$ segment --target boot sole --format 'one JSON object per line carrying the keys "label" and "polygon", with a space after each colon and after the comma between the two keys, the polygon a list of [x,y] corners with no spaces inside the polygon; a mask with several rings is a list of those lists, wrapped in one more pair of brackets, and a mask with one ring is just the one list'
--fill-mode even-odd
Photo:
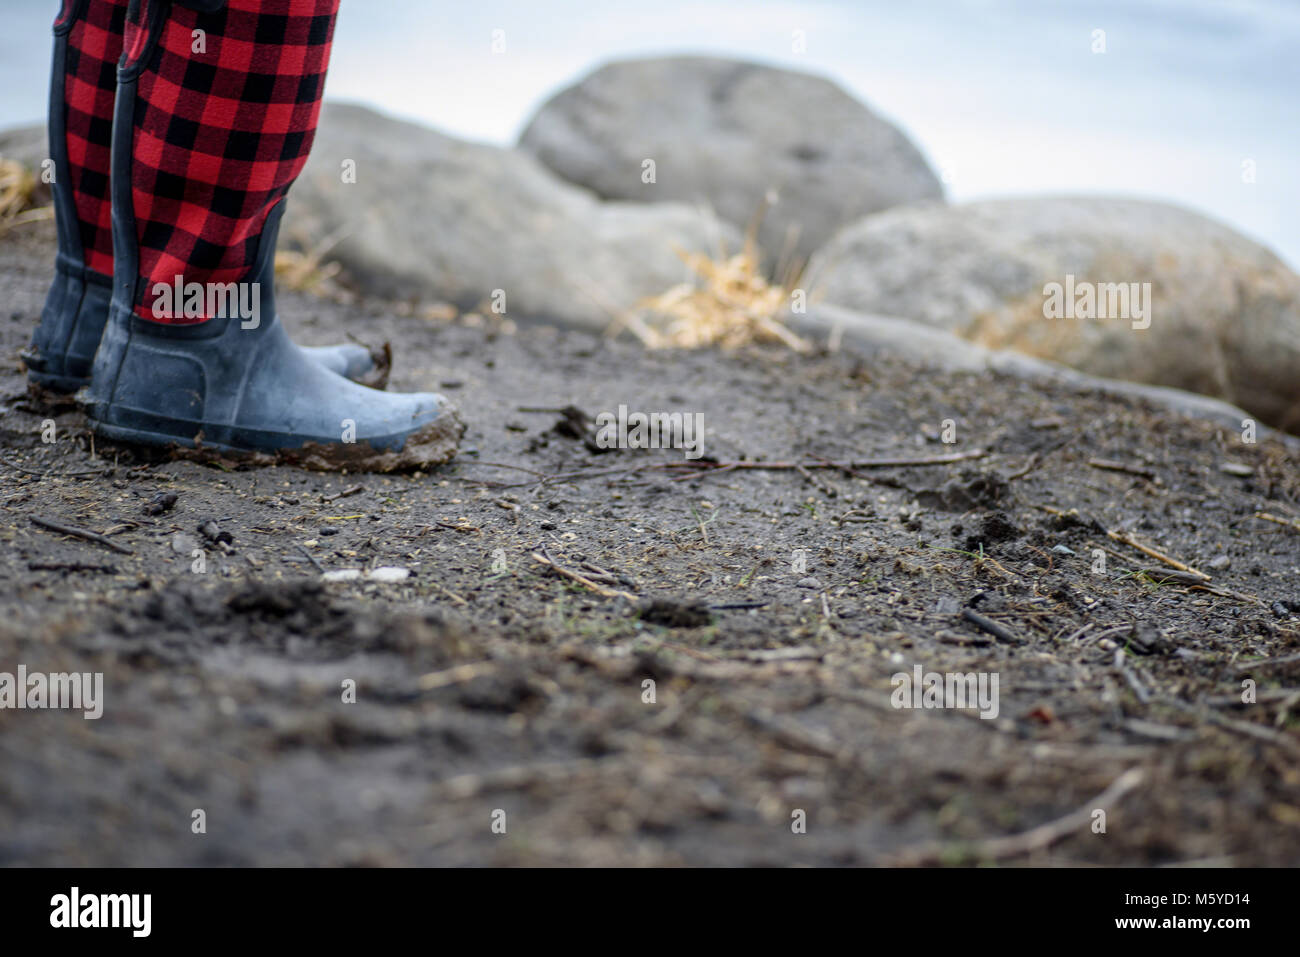
{"label": "boot sole", "polygon": [[201,433],[193,439],[166,433],[104,423],[91,418],[88,422],[96,436],[130,445],[145,445],[167,450],[173,457],[207,464],[259,466],[289,465],[317,471],[353,471],[388,472],[417,469],[444,464],[454,458],[466,427],[455,408],[448,406],[437,418],[409,434],[400,450],[380,450],[363,441],[352,443],[328,443],[304,442],[301,446],[276,449],[251,449],[204,441]]}
{"label": "boot sole", "polygon": [[27,376],[29,384],[46,392],[70,396],[89,383],[89,378],[56,375],[47,373],[38,373],[28,369]]}

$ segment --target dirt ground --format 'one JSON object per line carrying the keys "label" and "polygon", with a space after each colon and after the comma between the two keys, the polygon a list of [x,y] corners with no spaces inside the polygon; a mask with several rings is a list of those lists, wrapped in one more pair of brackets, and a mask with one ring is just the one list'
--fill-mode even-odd
{"label": "dirt ground", "polygon": [[[281,313],[301,343],[388,339],[397,358],[391,388],[441,390],[458,404],[470,426],[460,459],[433,474],[366,475],[204,465],[92,443],[75,408],[53,414],[27,400],[19,356],[41,308],[53,246],[46,223],[0,238],[0,476],[0,670],[104,672],[103,718],[67,711],[0,710],[0,863],[48,865],[547,864],[607,865],[1174,864],[1293,865],[1300,861],[1300,523],[1300,501],[1300,454],[1129,401],[919,368],[884,356],[796,355],[777,349],[646,353],[638,344],[537,327],[429,321],[379,304],[351,306],[283,293]],[[922,465],[810,469],[684,468],[680,450],[592,452],[555,410],[571,405],[590,415],[618,408],[704,413],[706,460],[723,463],[965,458]],[[999,711],[894,708],[892,675],[923,672],[997,674]],[[408,568],[406,580],[323,581],[322,570]],[[130,553],[35,525],[34,517],[101,533]],[[1213,576],[1164,580],[1171,567],[1130,541]],[[171,510],[146,512],[160,492],[177,496]],[[198,529],[210,521],[229,536],[223,547]],[[41,440],[46,418],[56,419],[56,441]]]}

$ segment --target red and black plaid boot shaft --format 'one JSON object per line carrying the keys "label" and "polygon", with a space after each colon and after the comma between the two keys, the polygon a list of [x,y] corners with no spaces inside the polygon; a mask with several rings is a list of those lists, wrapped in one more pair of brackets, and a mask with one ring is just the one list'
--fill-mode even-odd
{"label": "red and black plaid boot shaft", "polygon": [[[158,0],[139,0],[127,23],[124,70],[138,72],[131,109],[129,198],[137,279],[135,306],[138,316],[170,322],[192,322],[205,317],[154,309],[156,285],[174,285],[179,275],[187,285],[240,282],[253,266],[267,214],[283,197],[306,163],[318,119],[339,0],[231,0],[208,12]],[[193,6],[215,6],[195,0]]]}
{"label": "red and black plaid boot shaft", "polygon": [[75,205],[85,266],[102,275],[111,277],[113,261],[110,206],[110,147],[117,68],[123,49],[123,38],[128,0],[64,0],[64,7],[55,28],[68,28],[62,98],[64,134],[68,163],[66,174]]}
{"label": "red and black plaid boot shaft", "polygon": [[57,240],[55,275],[29,348],[22,354],[32,386],[52,392],[70,393],[85,384],[107,315],[113,269],[110,186],[110,141],[114,111],[117,64],[122,50],[128,0],[64,0],[54,24],[48,129]]}

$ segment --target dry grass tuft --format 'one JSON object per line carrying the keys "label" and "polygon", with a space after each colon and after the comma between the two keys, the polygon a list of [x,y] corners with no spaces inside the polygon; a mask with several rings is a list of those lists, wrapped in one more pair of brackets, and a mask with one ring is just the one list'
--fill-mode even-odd
{"label": "dry grass tuft", "polygon": [[615,324],[615,329],[626,326],[649,348],[700,348],[719,345],[727,349],[755,343],[779,342],[799,352],[809,352],[811,344],[788,329],[779,318],[790,301],[798,279],[799,269],[778,270],[786,277],[779,283],[770,282],[760,268],[761,257],[756,242],[757,229],[766,208],[767,199],[748,229],[742,251],[728,257],[724,251],[716,258],[675,248],[677,255],[691,268],[696,278],[645,300]]}
{"label": "dry grass tuft", "polygon": [[53,218],[53,205],[32,207],[32,203],[39,186],[38,178],[20,163],[12,159],[0,158],[0,234],[19,225]]}
{"label": "dry grass tuft", "polygon": [[300,236],[293,237],[304,251],[292,250],[276,250],[274,269],[277,284],[292,291],[321,295],[336,292],[335,280],[342,268],[338,262],[325,262],[325,257],[346,235],[341,228],[312,246]]}

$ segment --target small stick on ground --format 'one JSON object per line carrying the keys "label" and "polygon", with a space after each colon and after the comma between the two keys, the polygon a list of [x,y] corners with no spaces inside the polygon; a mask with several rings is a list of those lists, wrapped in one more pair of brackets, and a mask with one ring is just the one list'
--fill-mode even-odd
{"label": "small stick on ground", "polygon": [[1115,652],[1114,661],[1115,666],[1142,704],[1147,704],[1150,700],[1150,694],[1127,664],[1125,660],[1125,652],[1123,648],[1117,648]]}
{"label": "small stick on ground", "polygon": [[1094,458],[1088,461],[1089,466],[1098,469],[1125,473],[1141,477],[1148,480],[1153,480],[1155,476],[1154,470],[1118,461]]}
{"label": "small stick on ground", "polygon": [[115,574],[118,569],[113,565],[76,562],[28,562],[27,569],[37,571],[46,571],[99,572],[109,574]]}
{"label": "small stick on ground", "polygon": [[322,501],[326,503],[332,502],[342,498],[356,494],[364,490],[364,485],[357,484],[343,490],[333,495],[322,497]]}
{"label": "small stick on ground", "polygon": [[968,608],[963,608],[962,617],[984,631],[1005,642],[1019,643],[1020,639],[1013,633],[998,623]]}
{"label": "small stick on ground", "polygon": [[[732,465],[723,468],[713,469],[708,468],[669,479],[670,482],[678,482],[685,481],[708,474],[717,474],[721,472],[729,471],[736,466]],[[648,485],[653,483],[644,483]]]}
{"label": "small stick on ground", "polygon": [[696,461],[657,463],[643,465],[588,469],[549,475],[534,481],[502,484],[494,487],[504,489],[567,481],[574,481],[618,473],[636,473],[683,468],[696,469],[690,477],[701,477],[734,470],[768,470],[775,471],[804,469],[857,469],[918,467],[944,465],[986,457],[986,450],[977,449],[972,451],[936,455],[916,458],[885,458],[843,461],[746,461],[703,463]]}
{"label": "small stick on ground", "polygon": [[[518,465],[465,459],[467,460],[457,460],[458,467],[467,465],[500,468],[519,471],[541,477],[545,477],[546,473]],[[550,412],[558,414],[565,410],[559,409],[524,409],[520,411],[535,411]]]}
{"label": "small stick on ground", "polygon": [[464,598],[455,592],[447,588],[436,581],[432,583],[434,587],[461,606],[468,606],[469,602]]}
{"label": "small stick on ground", "polygon": [[417,683],[421,691],[428,691],[463,683],[493,672],[500,666],[494,661],[484,661],[458,665],[444,670],[428,673],[421,676]]}
{"label": "small stick on ground", "polygon": [[1287,655],[1289,656],[1257,659],[1253,661],[1243,662],[1237,663],[1235,667],[1238,674],[1246,673],[1259,667],[1263,667],[1300,662],[1300,654]]}
{"label": "small stick on ground", "polygon": [[32,523],[44,529],[62,534],[71,536],[99,544],[121,554],[134,554],[131,549],[95,532],[73,526],[66,525],[36,516],[29,516]]}
{"label": "small stick on ground", "polygon": [[574,581],[593,591],[606,597],[620,597],[633,601],[637,601],[637,596],[625,591],[607,588],[595,582],[580,573],[562,566],[555,562],[543,548],[540,553],[535,551],[531,553],[534,560],[549,567],[558,574]]}
{"label": "small stick on ground", "polygon": [[1108,531],[1107,536],[1111,539],[1127,545],[1178,570],[1194,575],[1204,581],[1210,581],[1212,577],[1186,564],[1138,542],[1131,536],[1124,532]]}
{"label": "small stick on ground", "polygon": [[835,498],[839,494],[836,490],[820,480],[804,465],[800,464],[795,467],[807,482],[815,487],[825,495],[830,498]]}
{"label": "small stick on ground", "polygon": [[[979,842],[969,849],[969,856],[976,860],[1003,860],[1043,850],[1065,838],[1088,827],[1097,808],[1107,810],[1142,783],[1146,772],[1136,767],[1123,772],[1104,791],[1072,813],[1019,834],[989,839]],[[939,864],[949,857],[949,852],[966,850],[956,845],[927,845],[915,848],[906,848],[891,857],[888,863],[895,866],[922,866]]]}
{"label": "small stick on ground", "polygon": [[46,478],[67,478],[99,476],[104,474],[105,469],[99,469],[58,473],[30,469],[13,462],[0,455],[0,463],[5,465],[14,470],[29,475]]}
{"label": "small stick on ground", "polygon": [[325,569],[315,557],[311,555],[309,551],[300,543],[295,546],[320,573],[325,573]]}
{"label": "small stick on ground", "polygon": [[1291,520],[1276,516],[1266,512],[1257,512],[1253,517],[1290,528],[1296,531],[1300,531],[1300,521]]}
{"label": "small stick on ground", "polygon": [[1162,703],[1168,704],[1182,711],[1203,717],[1211,723],[1228,730],[1277,746],[1294,757],[1300,757],[1300,746],[1291,736],[1251,722],[1228,718],[1211,709],[1202,708],[1176,699],[1162,699]]}
{"label": "small stick on ground", "polygon": [[1016,472],[1007,476],[1008,482],[1020,479],[1028,475],[1038,467],[1040,456],[1039,452],[1036,451],[1031,454],[1024,467]]}

